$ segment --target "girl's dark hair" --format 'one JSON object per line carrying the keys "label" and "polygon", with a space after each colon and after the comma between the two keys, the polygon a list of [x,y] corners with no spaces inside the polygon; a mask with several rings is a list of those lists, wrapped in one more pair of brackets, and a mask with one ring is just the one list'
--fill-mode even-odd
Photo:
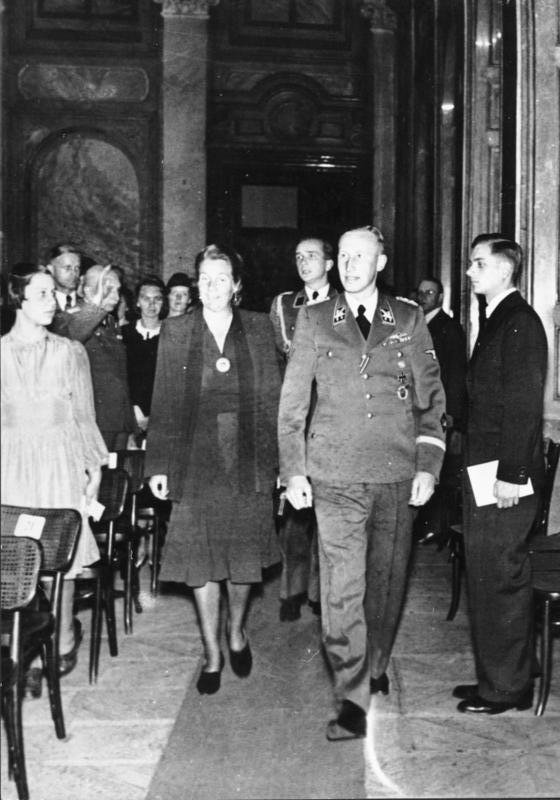
{"label": "girl's dark hair", "polygon": [[25,290],[31,281],[34,275],[47,272],[45,268],[29,262],[18,262],[12,268],[8,276],[8,298],[11,306],[17,309],[21,308],[22,303],[25,298]]}
{"label": "girl's dark hair", "polygon": [[139,319],[140,315],[137,306],[139,296],[142,288],[146,286],[154,286],[160,289],[162,293],[163,302],[159,317],[160,319],[164,319],[168,313],[167,288],[160,277],[156,275],[146,275],[136,286],[134,292],[134,300],[136,308],[134,308]]}

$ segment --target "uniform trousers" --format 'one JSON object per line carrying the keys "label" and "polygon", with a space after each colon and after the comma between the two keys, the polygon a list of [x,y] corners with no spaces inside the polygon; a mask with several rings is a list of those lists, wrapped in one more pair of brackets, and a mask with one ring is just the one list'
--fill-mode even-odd
{"label": "uniform trousers", "polygon": [[296,510],[287,502],[279,532],[279,543],[282,555],[282,573],[280,587],[280,598],[285,599],[305,594],[310,602],[319,602],[319,567],[318,556],[317,527],[314,510],[310,509]]}
{"label": "uniform trousers", "polygon": [[314,501],[318,525],[323,641],[333,673],[335,698],[340,703],[346,698],[367,711],[370,703],[369,677],[377,678],[386,671],[397,630],[405,592],[411,547],[414,511],[408,504],[411,488],[411,480],[392,484],[376,484],[362,483],[334,487],[313,481]]}
{"label": "uniform trousers", "polygon": [[530,685],[534,658],[533,635],[533,597],[527,539],[538,508],[535,494],[521,499],[516,507],[499,510],[496,505],[476,507],[469,483],[465,479],[463,489],[463,524],[467,583],[472,636],[479,695],[486,700],[507,703],[516,701]]}

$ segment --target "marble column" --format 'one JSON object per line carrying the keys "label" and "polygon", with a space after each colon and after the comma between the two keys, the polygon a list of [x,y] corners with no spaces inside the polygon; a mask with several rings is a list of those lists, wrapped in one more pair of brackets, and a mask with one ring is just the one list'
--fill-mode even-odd
{"label": "marble column", "polygon": [[205,148],[207,81],[207,30],[209,7],[217,4],[219,0],[154,0],[162,5],[163,26],[162,81],[162,136],[163,142],[162,191],[163,275],[165,280],[175,271],[193,272],[194,256],[206,243],[206,152]]}
{"label": "marble column", "polygon": [[397,26],[396,16],[384,0],[363,0],[360,10],[362,15],[369,21],[371,34],[370,47],[370,76],[372,89],[373,129],[372,222],[378,226],[384,234],[389,252],[393,252],[393,244],[395,232],[395,188],[396,136],[395,131],[396,97],[395,33]]}

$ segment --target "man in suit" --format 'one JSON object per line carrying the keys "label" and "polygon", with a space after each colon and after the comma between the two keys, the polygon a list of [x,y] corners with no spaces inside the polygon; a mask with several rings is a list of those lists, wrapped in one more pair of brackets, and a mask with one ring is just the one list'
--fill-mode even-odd
{"label": "man in suit", "polygon": [[[339,241],[338,268],[345,293],[317,305],[304,307],[300,312],[282,390],[279,418],[280,467],[289,500],[295,508],[306,508],[314,502],[318,522],[323,638],[333,673],[339,715],[328,723],[327,738],[334,740],[364,737],[370,693],[390,691],[386,672],[403,602],[410,550],[413,508],[427,502],[436,484],[445,449],[445,401],[437,360],[422,312],[414,302],[384,295],[376,289],[377,273],[386,266],[382,233],[371,226],[346,232]],[[306,436],[312,383],[316,382],[316,403]]]}
{"label": "man in suit", "polygon": [[74,307],[78,304],[77,288],[79,283],[81,266],[81,255],[79,251],[74,245],[67,243],[61,243],[52,247],[48,254],[47,270],[51,273],[55,282],[55,293],[57,304],[57,311],[61,312]]}
{"label": "man in suit", "polygon": [[83,300],[77,306],[64,310],[54,322],[54,332],[82,342],[88,354],[92,378],[97,424],[110,451],[126,448],[137,428],[130,397],[127,377],[126,354],[119,328],[112,314],[119,301],[121,284],[119,275],[109,266],[93,265],[84,273],[82,286]]}
{"label": "man in suit", "polygon": [[[279,541],[282,554],[282,573],[280,589],[280,621],[292,621],[301,617],[301,606],[306,598],[314,613],[320,614],[319,569],[316,518],[312,508],[296,510],[286,502],[279,528]],[[337,293],[329,282],[328,275],[334,263],[332,245],[322,238],[307,237],[298,242],[295,252],[295,262],[303,287],[297,291],[285,292],[279,295],[273,300],[270,311],[282,373],[289,357],[298,314],[302,307],[323,302]]]}
{"label": "man in suit", "polygon": [[510,709],[523,710],[531,707],[533,694],[532,593],[527,538],[536,513],[537,501],[535,493],[520,498],[520,487],[530,480],[537,492],[544,478],[542,427],[543,397],[547,363],[547,341],[540,318],[515,288],[522,266],[522,251],[518,244],[496,233],[479,235],[472,243],[468,272],[473,290],[486,298],[486,322],[475,344],[467,374],[468,420],[465,463],[467,467],[491,461],[498,461],[493,491],[496,504],[476,506],[469,479],[464,480],[463,523],[467,581],[477,684],[456,686],[452,694],[459,699],[458,710],[462,712],[495,715]]}
{"label": "man in suit", "polygon": [[421,508],[415,522],[416,535],[421,543],[427,543],[442,536],[445,532],[448,522],[457,515],[458,497],[460,489],[461,443],[466,406],[466,371],[467,367],[466,338],[460,323],[446,313],[442,308],[444,296],[443,286],[440,280],[432,275],[421,280],[417,290],[418,302],[423,311],[440,367],[441,377],[446,396],[447,448],[440,476],[440,482],[429,502]]}

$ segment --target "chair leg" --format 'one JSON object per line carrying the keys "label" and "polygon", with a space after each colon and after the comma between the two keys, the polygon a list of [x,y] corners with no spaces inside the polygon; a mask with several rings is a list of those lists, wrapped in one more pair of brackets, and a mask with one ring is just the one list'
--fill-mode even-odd
{"label": "chair leg", "polygon": [[542,674],[540,680],[538,701],[535,710],[535,715],[539,716],[543,715],[546,705],[550,689],[552,666],[552,630],[550,608],[550,600],[544,598],[543,605],[541,639],[541,664]]}
{"label": "chair leg", "polygon": [[98,674],[99,658],[101,638],[102,614],[102,591],[101,572],[99,571],[95,578],[95,585],[92,612],[90,648],[89,667],[89,683],[97,682]]}
{"label": "chair leg", "polygon": [[132,609],[133,578],[134,558],[134,550],[132,538],[129,535],[126,546],[126,565],[124,581],[125,581],[124,594],[124,625],[125,633],[129,634],[133,632]]}
{"label": "chair leg", "polygon": [[107,629],[110,655],[114,657],[118,655],[118,647],[116,629],[115,609],[114,594],[112,566],[108,566],[106,570],[103,595],[105,614]]}
{"label": "chair leg", "polygon": [[151,592],[152,596],[156,596],[158,592],[158,582],[159,560],[160,539],[159,522],[157,514],[154,520],[154,528],[152,533],[151,574]]}
{"label": "chair leg", "polygon": [[57,738],[64,739],[66,735],[60,689],[59,660],[55,642],[50,638],[43,648],[43,657],[46,664],[46,672],[51,713],[55,728]]}
{"label": "chair leg", "polygon": [[29,795],[25,759],[22,718],[22,708],[24,675],[19,675],[10,688],[5,707],[7,735],[9,752],[9,774],[15,781],[19,800],[29,800]]}

